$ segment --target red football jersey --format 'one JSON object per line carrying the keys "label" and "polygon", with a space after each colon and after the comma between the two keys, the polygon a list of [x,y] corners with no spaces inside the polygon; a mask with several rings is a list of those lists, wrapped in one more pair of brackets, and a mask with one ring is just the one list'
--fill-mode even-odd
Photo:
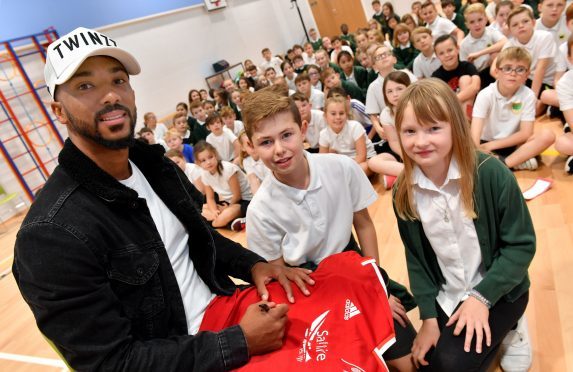
{"label": "red football jersey", "polygon": [[[309,287],[312,293],[308,298],[293,284],[296,303],[290,305],[285,339],[285,343],[282,348],[271,353],[255,356],[239,371],[257,371],[272,370],[273,372],[298,370],[359,371],[388,371],[381,354],[395,342],[392,315],[388,302],[386,289],[374,259],[361,257],[355,252],[344,252],[329,257],[322,261],[312,276],[317,284]],[[214,299],[206,310],[200,331],[217,331],[239,323],[248,305],[261,301],[255,287],[251,287],[242,291],[237,290],[232,296],[221,296]],[[267,286],[272,301],[279,303],[288,303],[284,290],[277,281]]]}

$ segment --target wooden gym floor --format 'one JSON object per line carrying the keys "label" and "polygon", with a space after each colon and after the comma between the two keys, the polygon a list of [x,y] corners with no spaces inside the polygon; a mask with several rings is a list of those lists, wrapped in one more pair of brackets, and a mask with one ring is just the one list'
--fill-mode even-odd
{"label": "wooden gym floor", "polygon": [[[521,188],[525,190],[539,177],[553,178],[555,182],[552,189],[528,203],[537,235],[537,252],[529,271],[532,283],[527,314],[533,353],[533,363],[531,371],[573,371],[573,178],[563,171],[565,157],[557,154],[552,148],[542,155],[543,165],[536,171],[520,171],[515,173]],[[0,371],[57,371],[66,370],[63,364],[38,331],[31,312],[21,297],[10,271],[15,237],[23,216],[18,216],[0,227]],[[390,192],[383,189],[377,181],[375,186],[380,196],[377,202],[369,209],[377,229],[381,263],[393,278],[403,283],[408,284],[403,248],[397,229],[391,205]],[[535,127],[548,126],[557,134],[561,133],[560,123],[541,118]],[[246,234],[223,231],[225,235],[244,244]],[[419,326],[417,310],[408,313],[415,324]]]}

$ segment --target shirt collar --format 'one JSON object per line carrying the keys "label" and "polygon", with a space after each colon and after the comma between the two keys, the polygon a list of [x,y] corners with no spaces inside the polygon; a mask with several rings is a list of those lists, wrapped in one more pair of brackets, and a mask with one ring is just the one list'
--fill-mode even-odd
{"label": "shirt collar", "polygon": [[407,49],[411,47],[411,43],[409,41],[405,46],[401,45],[400,44],[400,49]]}
{"label": "shirt collar", "polygon": [[421,188],[428,190],[438,191],[445,186],[452,180],[457,180],[461,178],[459,167],[455,158],[456,157],[452,157],[445,180],[443,185],[439,187],[434,184],[422,171],[418,166],[414,166],[411,183]]}
{"label": "shirt collar", "polygon": [[273,187],[280,191],[281,195],[286,197],[298,204],[302,203],[308,192],[316,190],[322,187],[321,182],[319,178],[316,173],[317,171],[316,166],[313,161],[313,157],[308,155],[310,154],[306,151],[304,151],[304,155],[307,161],[309,166],[310,180],[309,185],[307,189],[298,189],[287,185],[279,181],[271,171],[270,177]]}

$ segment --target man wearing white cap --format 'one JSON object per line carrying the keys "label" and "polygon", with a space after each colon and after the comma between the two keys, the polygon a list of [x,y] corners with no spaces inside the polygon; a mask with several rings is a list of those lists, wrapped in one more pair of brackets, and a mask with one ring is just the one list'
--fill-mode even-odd
{"label": "man wearing white cap", "polygon": [[[48,46],[45,74],[48,89],[53,98],[52,109],[58,120],[68,128],[69,137],[59,156],[59,164],[33,204],[18,233],[15,249],[13,273],[24,298],[31,308],[41,331],[74,370],[129,370],[140,371],[211,370],[215,371],[235,369],[246,363],[252,355],[269,352],[282,346],[288,306],[269,302],[265,284],[275,279],[281,282],[292,303],[292,290],[288,280],[294,280],[304,293],[308,293],[304,283],[313,283],[305,270],[284,268],[266,263],[262,258],[220,235],[205,222],[196,208],[202,202],[201,196],[175,164],[163,156],[163,149],[133,141],[136,117],[135,96],[130,84],[130,76],[140,73],[140,66],[133,56],[119,47],[114,40],[96,31],[78,28]],[[206,308],[216,295],[231,295],[236,289],[229,275],[255,284],[264,301],[249,307],[238,325],[215,332],[198,332]]]}

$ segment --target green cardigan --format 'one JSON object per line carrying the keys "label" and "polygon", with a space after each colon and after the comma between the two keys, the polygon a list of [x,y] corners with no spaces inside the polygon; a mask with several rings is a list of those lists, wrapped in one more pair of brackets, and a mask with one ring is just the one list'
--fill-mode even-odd
{"label": "green cardigan", "polygon": [[[515,301],[529,289],[528,268],[533,258],[536,247],[535,233],[529,212],[515,178],[509,169],[496,159],[483,153],[478,153],[478,161],[476,183],[474,191],[475,206],[478,218],[474,220],[482,255],[483,264],[486,272],[484,278],[474,288],[494,305],[502,298],[510,302]],[[411,290],[419,307],[421,319],[437,318],[436,299],[440,288],[445,282],[435,254],[423,230],[420,220],[410,221],[403,220],[396,214],[400,234],[406,250],[406,256]]]}

